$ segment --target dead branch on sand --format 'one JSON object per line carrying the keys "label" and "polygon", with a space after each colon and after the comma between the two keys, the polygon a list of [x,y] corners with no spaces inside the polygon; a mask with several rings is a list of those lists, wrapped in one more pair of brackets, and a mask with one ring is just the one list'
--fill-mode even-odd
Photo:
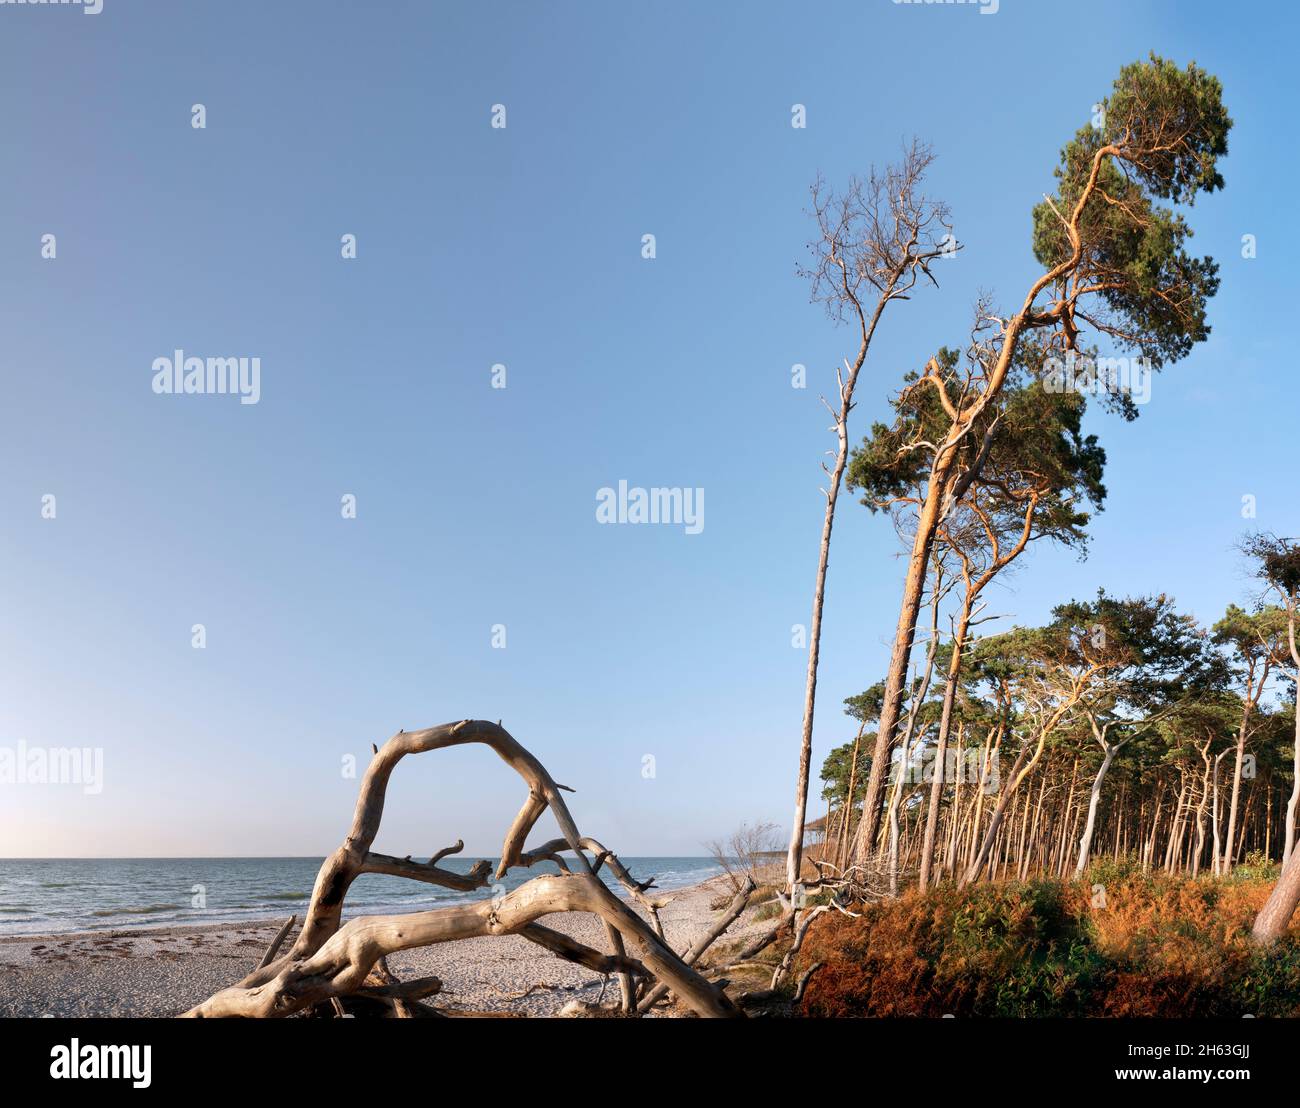
{"label": "dead branch on sand", "polygon": [[[466,720],[419,731],[399,733],[375,751],[361,784],[351,829],[341,846],[321,866],[300,934],[286,953],[278,954],[293,921],[282,928],[257,970],[187,1012],[188,1017],[280,1017],[298,1013],[440,1017],[472,1014],[437,1008],[427,1002],[443,985],[434,977],[402,982],[389,970],[386,958],[395,952],[477,936],[518,935],[597,973],[618,975],[621,996],[611,1014],[640,1015],[671,995],[700,1017],[735,1017],[743,1014],[718,984],[707,980],[691,966],[743,910],[751,888],[736,897],[718,924],[681,957],[665,942],[657,911],[667,903],[645,895],[653,882],[637,882],[613,853],[580,833],[556,783],[540,762],[499,725],[486,721]],[[406,914],[360,917],[341,924],[343,904],[352,882],[364,873],[384,873],[466,892],[489,885],[490,863],[482,862],[463,875],[438,866],[439,860],[464,848],[460,841],[422,862],[372,853],[371,846],[379,829],[389,777],[402,757],[471,743],[485,744],[521,776],[528,787],[527,797],[505,836],[496,880],[510,869],[548,859],[558,863],[561,873],[540,875],[502,896]],[[601,919],[610,951],[600,952],[536,921],[556,912],[586,912]],[[525,851],[526,836],[549,807],[564,837]],[[606,864],[632,899],[650,915],[653,927],[608,889],[597,873]],[[560,855],[572,854],[572,869]]]}

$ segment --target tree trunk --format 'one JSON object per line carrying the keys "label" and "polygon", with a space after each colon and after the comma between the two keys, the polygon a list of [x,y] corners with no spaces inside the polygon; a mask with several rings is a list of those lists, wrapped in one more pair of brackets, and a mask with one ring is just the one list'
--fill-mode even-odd
{"label": "tree trunk", "polygon": [[1277,882],[1267,902],[1256,918],[1252,931],[1253,939],[1257,942],[1267,944],[1281,937],[1285,932],[1300,900],[1300,851],[1293,851],[1290,861],[1284,866]]}
{"label": "tree trunk", "polygon": [[932,678],[938,642],[939,608],[944,595],[942,562],[936,557],[932,589],[930,638],[927,645],[924,668],[918,685],[914,677],[912,691],[912,706],[901,740],[901,756],[889,803],[889,839],[888,858],[891,897],[898,895],[899,839],[898,809],[901,803],[904,782],[910,762],[918,713],[927,695]]}
{"label": "tree trunk", "polygon": [[970,883],[976,879],[987,863],[997,839],[1005,813],[1019,784],[1036,763],[1042,749],[1040,744],[1039,750],[1027,765],[1022,766],[1026,753],[1023,749],[1014,766],[1009,779],[1002,790],[991,816],[989,826],[961,882],[963,886]]}
{"label": "tree trunk", "polygon": [[1153,859],[1156,840],[1163,810],[1163,794],[1164,790],[1162,785],[1155,798],[1155,809],[1149,837],[1144,843],[1142,853],[1144,875],[1149,873]]}
{"label": "tree trunk", "polygon": [[1077,779],[1078,757],[1074,758],[1069,787],[1062,822],[1060,840],[1057,847],[1057,852],[1059,859],[1053,867],[1056,876],[1063,877],[1067,859],[1067,846],[1070,836],[1075,791]]}
{"label": "tree trunk", "polygon": [[1225,876],[1230,873],[1235,860],[1235,841],[1234,834],[1237,822],[1240,789],[1242,778],[1247,727],[1250,714],[1250,681],[1247,685],[1247,697],[1237,738],[1236,755],[1228,823],[1224,847],[1225,851],[1221,872]]}
{"label": "tree trunk", "polygon": [[895,730],[899,721],[902,699],[929,562],[939,521],[940,506],[946,492],[956,451],[951,451],[935,467],[920,514],[904,584],[903,595],[886,680],[882,707],[862,815],[854,845],[854,860],[862,862],[873,853],[878,830],[885,770],[890,760]]}
{"label": "tree trunk", "polygon": [[838,445],[836,460],[826,492],[826,507],[821,538],[809,637],[809,653],[793,826],[787,857],[787,886],[790,890],[800,879],[802,863],[802,849],[806,816],[821,630],[829,552],[837,500],[848,455],[847,420],[849,401],[857,375],[857,369],[850,375],[843,394],[841,409],[836,421]]}
{"label": "tree trunk", "polygon": [[920,865],[919,890],[924,893],[929,886],[938,818],[946,772],[946,750],[965,640],[968,632],[973,595],[967,590],[952,641],[952,650],[936,744],[933,779],[931,783]]}
{"label": "tree trunk", "polygon": [[981,770],[979,786],[972,804],[973,811],[971,821],[970,839],[966,862],[968,869],[974,862],[978,847],[984,800],[987,793],[988,776],[992,765],[992,759],[997,753],[996,747],[1000,747],[1001,730],[999,727],[995,744],[995,730],[989,729],[981,757]]}
{"label": "tree trunk", "polygon": [[1221,761],[1229,751],[1224,749],[1214,760],[1212,821],[1214,856],[1212,873],[1219,877],[1222,873],[1222,848],[1220,828],[1220,819],[1221,807],[1219,785],[1219,769]]}
{"label": "tree trunk", "polygon": [[838,833],[834,856],[829,860],[838,867],[842,866],[854,814],[857,770],[861,740],[866,726],[865,721],[860,726],[854,741],[847,798]]}
{"label": "tree trunk", "polygon": [[1022,865],[1020,876],[1022,880],[1028,877],[1030,871],[1041,820],[1044,800],[1048,781],[1048,775],[1044,773],[1037,802],[1035,806],[1032,825],[1029,834],[1029,848]]}
{"label": "tree trunk", "polygon": [[1177,800],[1169,834],[1164,865],[1166,872],[1173,872],[1179,851],[1179,845],[1181,837],[1184,808],[1188,785],[1185,770],[1181,775],[1180,789]]}
{"label": "tree trunk", "polygon": [[[1296,713],[1293,756],[1293,784],[1286,811],[1284,838],[1283,865],[1284,869],[1291,859],[1295,850],[1297,831],[1297,819],[1300,814],[1300,707]],[[1288,646],[1295,670],[1296,681],[1300,684],[1300,647],[1297,643],[1297,598],[1294,593],[1286,598]]]}
{"label": "tree trunk", "polygon": [[1117,751],[1116,747],[1107,745],[1102,763],[1090,789],[1088,810],[1084,829],[1079,842],[1079,855],[1075,870],[1075,877],[1080,879],[1087,867],[1103,782]]}
{"label": "tree trunk", "polygon": [[1297,710],[1294,741],[1293,784],[1286,811],[1283,865],[1289,864],[1294,854],[1297,830],[1297,812],[1300,807],[1300,711]]}
{"label": "tree trunk", "polygon": [[957,852],[961,828],[960,824],[962,784],[966,775],[963,763],[965,748],[964,743],[965,725],[959,722],[957,731],[956,762],[959,768],[956,778],[949,824],[949,831],[944,861],[941,873],[951,874],[955,872]]}

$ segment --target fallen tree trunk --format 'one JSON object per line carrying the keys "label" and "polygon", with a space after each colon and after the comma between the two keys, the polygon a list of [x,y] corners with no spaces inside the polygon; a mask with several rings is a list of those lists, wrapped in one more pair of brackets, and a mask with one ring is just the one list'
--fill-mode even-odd
{"label": "fallen tree trunk", "polygon": [[[610,851],[580,834],[557,785],[543,766],[497,723],[468,720],[416,732],[400,732],[376,751],[362,781],[352,826],[342,845],[321,866],[301,931],[287,954],[275,956],[290,926],[283,928],[261,965],[237,984],[219,992],[184,1015],[191,1017],[282,1017],[323,1005],[342,1012],[346,997],[387,1001],[396,1015],[410,1014],[405,1006],[437,992],[442,983],[432,978],[402,984],[388,969],[386,957],[395,952],[472,937],[516,934],[596,971],[620,975],[623,1012],[636,1013],[635,977],[649,990],[662,987],[699,1015],[714,1017],[743,1015],[720,987],[701,976],[664,942],[656,911],[664,905],[644,896],[650,882],[637,882]],[[562,873],[537,876],[504,896],[407,914],[355,918],[341,926],[342,905],[352,882],[363,873],[379,872],[466,891],[487,885],[490,865],[480,862],[466,876],[438,867],[439,860],[464,848],[461,842],[436,853],[426,864],[372,853],[370,848],[379,829],[388,780],[402,756],[475,742],[487,745],[522,776],[529,794],[505,837],[495,878],[544,858],[559,862]],[[607,956],[535,921],[556,912],[587,912],[601,919],[611,948]],[[548,808],[564,836],[530,852],[523,848],[529,831]],[[634,899],[652,914],[654,929],[607,888],[596,872],[605,862]],[[576,871],[570,873],[560,854],[571,853]],[[597,855],[594,865],[585,854],[588,849]],[[627,956],[627,945],[635,949],[637,958]]]}

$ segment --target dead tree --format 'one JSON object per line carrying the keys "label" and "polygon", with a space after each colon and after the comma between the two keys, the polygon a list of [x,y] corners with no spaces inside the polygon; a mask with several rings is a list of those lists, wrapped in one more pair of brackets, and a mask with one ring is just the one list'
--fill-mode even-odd
{"label": "dead tree", "polygon": [[863,181],[854,177],[843,195],[830,194],[819,179],[811,192],[819,236],[810,246],[814,262],[800,271],[811,282],[813,299],[823,302],[832,318],[855,325],[858,348],[852,363],[845,359],[846,374],[837,370],[838,406],[823,402],[830,412],[837,441],[833,466],[822,465],[828,479],[809,634],[809,649],[794,817],[787,855],[787,891],[792,894],[800,882],[823,612],[831,541],[838,496],[849,457],[848,419],[854,407],[854,392],[876,330],[886,308],[896,300],[908,300],[922,274],[937,287],[929,264],[956,251],[947,206],[921,195],[922,180],[934,157],[929,147],[914,141],[897,164]]}
{"label": "dead tree", "polygon": [[[300,934],[286,954],[276,956],[288,928],[283,928],[261,965],[237,984],[220,991],[185,1014],[190,1017],[274,1017],[310,1011],[386,1010],[387,1015],[456,1015],[423,1003],[443,987],[437,977],[400,982],[389,969],[385,958],[395,952],[477,936],[518,935],[566,959],[621,979],[621,1012],[637,1015],[640,1000],[671,994],[700,1017],[729,1017],[743,1014],[721,988],[690,967],[703,951],[693,948],[684,960],[665,942],[657,911],[667,903],[645,896],[649,883],[637,883],[613,853],[580,833],[555,782],[545,768],[501,726],[486,721],[466,720],[420,731],[400,732],[375,752],[363,780],[350,832],[320,869]],[[469,743],[486,744],[526,781],[529,794],[505,837],[495,878],[545,859],[557,862],[562,872],[538,876],[505,895],[413,913],[355,918],[341,924],[342,907],[351,883],[363,873],[383,873],[464,891],[488,886],[490,863],[481,862],[465,875],[437,866],[441,859],[464,848],[460,841],[423,862],[377,854],[370,850],[381,821],[387,784],[402,757]],[[559,912],[587,912],[601,919],[611,949],[604,953],[538,923],[543,916]],[[527,851],[524,840],[548,807],[564,836]],[[604,864],[652,918],[653,926],[608,889],[598,874]],[[572,869],[562,856],[572,854]]]}

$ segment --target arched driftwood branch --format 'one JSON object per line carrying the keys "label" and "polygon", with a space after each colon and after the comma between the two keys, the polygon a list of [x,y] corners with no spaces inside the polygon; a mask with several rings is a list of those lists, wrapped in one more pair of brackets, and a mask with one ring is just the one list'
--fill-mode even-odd
{"label": "arched driftwood branch", "polygon": [[[287,953],[275,958],[283,930],[260,968],[185,1014],[192,1017],[285,1016],[326,1003],[342,1009],[342,997],[388,1003],[396,1015],[411,1015],[411,1007],[442,988],[436,977],[400,983],[387,968],[386,957],[394,952],[469,937],[516,934],[597,972],[620,974],[623,1012],[637,1011],[637,994],[671,992],[700,1016],[738,1016],[740,1012],[723,991],[690,967],[698,952],[685,961],[665,943],[656,911],[665,904],[644,895],[652,883],[636,881],[612,852],[580,834],[556,783],[542,765],[497,723],[467,720],[415,732],[400,732],[376,751],[362,781],[352,825],[344,842],[321,866],[301,932]],[[370,849],[379,829],[389,777],[402,757],[468,743],[486,744],[525,780],[529,795],[506,834],[495,876],[546,858],[559,862],[562,873],[536,877],[505,896],[401,915],[362,917],[341,925],[342,908],[351,883],[363,873],[384,873],[468,891],[488,885],[490,864],[480,862],[466,876],[438,867],[439,860],[464,848],[462,841],[440,851],[424,863],[377,854]],[[612,950],[606,955],[536,922],[548,914],[575,911],[592,913],[602,921]],[[524,843],[537,820],[549,807],[564,837],[527,852]],[[603,863],[652,917],[654,928],[606,887],[597,872]],[[571,853],[573,870],[559,857]]]}

